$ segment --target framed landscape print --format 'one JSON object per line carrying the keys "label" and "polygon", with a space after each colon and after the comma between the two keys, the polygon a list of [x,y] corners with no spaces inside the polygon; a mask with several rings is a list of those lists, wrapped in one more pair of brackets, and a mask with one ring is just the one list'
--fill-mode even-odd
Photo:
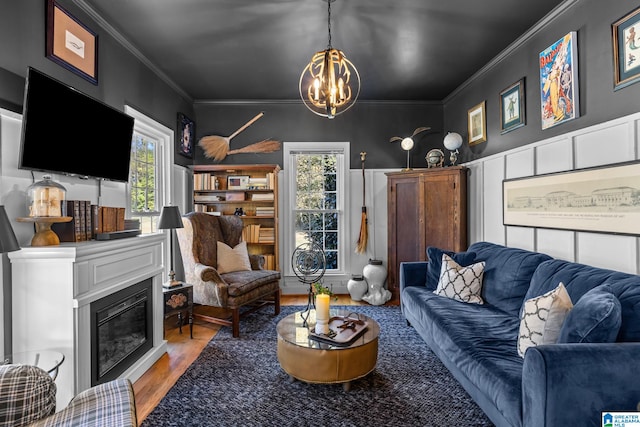
{"label": "framed landscape print", "polygon": [[189,158],[193,158],[193,144],[195,137],[195,122],[182,113],[178,113],[178,128],[176,146],[178,154]]}
{"label": "framed landscape print", "polygon": [[97,34],[84,25],[63,8],[54,0],[47,0],[46,31],[46,57],[89,81],[95,85],[98,85],[98,38]]}
{"label": "framed landscape print", "polygon": [[530,177],[503,180],[503,225],[532,227],[636,235],[640,235],[640,162],[626,162],[607,166],[588,168],[565,172],[547,174]]}
{"label": "framed landscape print", "polygon": [[525,111],[524,78],[506,88],[500,93],[500,113],[501,133],[503,134],[523,126],[526,124]]}
{"label": "framed landscape print", "polygon": [[640,7],[613,24],[612,29],[614,60],[614,90],[620,89],[640,80]]}
{"label": "framed landscape print", "polygon": [[468,141],[469,145],[473,145],[487,141],[486,118],[486,114],[485,109],[486,101],[482,101],[481,103],[468,110]]}
{"label": "framed landscape print", "polygon": [[539,54],[540,82],[542,129],[546,129],[579,117],[578,69],[577,46],[577,33],[573,31],[561,38]]}

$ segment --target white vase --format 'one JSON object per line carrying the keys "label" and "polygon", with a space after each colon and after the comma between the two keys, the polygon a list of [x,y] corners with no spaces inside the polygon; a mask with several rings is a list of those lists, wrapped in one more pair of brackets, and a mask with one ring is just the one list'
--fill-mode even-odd
{"label": "white vase", "polygon": [[381,260],[374,260],[370,259],[368,264],[363,269],[363,274],[368,286],[368,293],[361,298],[372,305],[381,305],[387,302],[391,297],[391,292],[384,287],[384,283],[386,279],[387,275],[386,269],[383,265]]}
{"label": "white vase", "polygon": [[347,288],[353,301],[361,301],[364,295],[366,294],[368,289],[368,285],[363,276],[355,275],[347,282]]}

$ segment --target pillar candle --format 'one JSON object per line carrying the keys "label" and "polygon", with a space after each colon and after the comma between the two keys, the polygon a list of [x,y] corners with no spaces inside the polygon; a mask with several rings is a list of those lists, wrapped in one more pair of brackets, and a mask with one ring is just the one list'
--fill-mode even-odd
{"label": "pillar candle", "polygon": [[330,296],[326,294],[317,294],[316,297],[316,319],[320,319],[327,320],[329,319],[329,308]]}

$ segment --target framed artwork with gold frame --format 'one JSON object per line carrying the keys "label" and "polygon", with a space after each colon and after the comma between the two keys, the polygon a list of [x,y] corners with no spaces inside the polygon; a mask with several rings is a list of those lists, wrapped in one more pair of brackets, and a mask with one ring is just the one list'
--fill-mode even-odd
{"label": "framed artwork with gold frame", "polygon": [[468,110],[468,141],[469,145],[473,145],[487,141],[486,116],[486,101],[482,101],[482,102]]}
{"label": "framed artwork with gold frame", "polygon": [[639,7],[619,20],[612,24],[612,34],[614,58],[614,90],[618,90],[636,82],[640,81],[640,9]]}
{"label": "framed artwork with gold frame", "polygon": [[95,85],[98,85],[98,35],[79,21],[54,0],[47,0],[46,31],[46,57],[89,81]]}

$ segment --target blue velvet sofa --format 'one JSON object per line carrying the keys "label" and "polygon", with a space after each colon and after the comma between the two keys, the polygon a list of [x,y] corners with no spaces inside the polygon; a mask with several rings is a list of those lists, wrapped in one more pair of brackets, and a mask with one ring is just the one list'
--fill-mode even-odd
{"label": "blue velvet sofa", "polygon": [[[623,273],[556,259],[545,254],[478,241],[471,245],[465,253],[449,253],[461,266],[480,261],[485,262],[481,293],[484,304],[471,304],[435,294],[433,280],[439,276],[442,252],[436,248],[428,248],[428,262],[402,262],[399,275],[401,309],[409,325],[415,329],[495,425],[534,427],[601,426],[603,413],[611,411],[639,411],[640,392],[640,276]],[[574,305],[564,321],[557,343],[529,347],[522,358],[517,351],[521,310],[525,301],[554,289],[561,281],[564,285]]]}

